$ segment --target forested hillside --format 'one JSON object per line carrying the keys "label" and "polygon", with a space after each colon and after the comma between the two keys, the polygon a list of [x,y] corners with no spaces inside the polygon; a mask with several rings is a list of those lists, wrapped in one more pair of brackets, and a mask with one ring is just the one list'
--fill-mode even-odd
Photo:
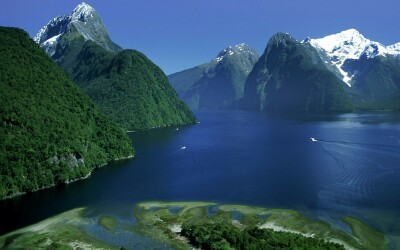
{"label": "forested hillside", "polygon": [[34,41],[30,39],[28,34],[21,29],[0,27],[0,159],[0,198],[18,193],[31,191],[61,183],[68,182],[86,176],[96,167],[119,158],[133,156],[134,152],[130,140],[123,130],[118,127],[97,108],[93,103],[46,54]]}

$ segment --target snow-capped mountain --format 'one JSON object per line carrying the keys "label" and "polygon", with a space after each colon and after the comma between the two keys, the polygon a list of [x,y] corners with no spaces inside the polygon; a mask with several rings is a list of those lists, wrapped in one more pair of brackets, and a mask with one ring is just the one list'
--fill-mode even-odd
{"label": "snow-capped mountain", "polygon": [[[70,15],[65,15],[56,17],[53,19],[38,32],[33,40],[37,43],[52,57],[54,56],[62,38],[69,35],[75,39],[78,37],[71,36],[71,33],[76,32],[80,34],[85,41],[90,40],[110,51],[121,51],[120,47],[111,41],[105,27],[95,9],[83,2],[76,7]],[[68,44],[68,41],[64,42]]]}
{"label": "snow-capped mountain", "polygon": [[378,42],[372,41],[366,38],[355,29],[349,29],[336,34],[317,39],[312,39],[308,38],[302,42],[305,43],[309,43],[314,47],[322,54],[321,56],[325,61],[325,63],[334,65],[340,73],[343,81],[350,87],[358,72],[360,71],[355,71],[346,66],[346,61],[351,61],[363,59],[370,59],[379,56],[387,57],[387,55],[400,56],[400,43],[388,46],[385,46]]}
{"label": "snow-capped mountain", "polygon": [[61,36],[63,34],[67,31],[69,25],[71,20],[71,17],[67,15],[63,16],[59,16],[53,19],[37,33],[33,40],[38,44],[45,50],[48,55],[53,56],[55,52],[56,47]]}
{"label": "snow-capped mountain", "polygon": [[353,28],[333,35],[318,39],[312,39],[308,38],[300,42],[288,34],[278,33],[270,39],[264,53],[260,58],[247,78],[245,83],[244,94],[241,104],[242,108],[257,110],[267,110],[273,112],[310,112],[314,113],[335,112],[347,112],[353,109],[360,110],[400,110],[400,43],[388,46],[369,40]]}
{"label": "snow-capped mountain", "polygon": [[246,44],[244,43],[242,43],[235,46],[230,46],[226,48],[220,52],[219,53],[217,57],[212,60],[218,63],[229,56],[238,55],[254,55],[258,56],[258,53],[253,49]]}
{"label": "snow-capped mountain", "polygon": [[193,109],[204,108],[210,109],[231,108],[235,102],[243,96],[244,86],[244,82],[259,57],[258,53],[248,45],[242,43],[235,46],[230,46],[219,52],[217,56],[207,64],[202,65],[170,75],[169,79],[172,85],[177,91],[182,99]]}
{"label": "snow-capped mountain", "polygon": [[52,20],[35,36],[35,40],[68,75],[92,100],[102,112],[121,127],[127,130],[146,130],[156,127],[195,123],[196,119],[194,115],[186,105],[179,99],[162,70],[139,51],[129,49],[123,50],[111,40],[99,15],[92,7],[85,3],[80,3],[71,14],[57,17]]}
{"label": "snow-capped mountain", "polygon": [[352,110],[352,105],[344,90],[345,84],[332,72],[327,67],[316,49],[308,43],[300,42],[287,33],[278,33],[271,37],[263,53],[246,79],[244,89],[244,94],[239,106],[244,109],[265,111],[276,113],[315,113],[346,112]]}
{"label": "snow-capped mountain", "polygon": [[217,56],[210,62],[208,66],[205,70],[205,74],[209,76],[209,77],[213,77],[219,69],[218,70],[218,65],[223,65],[221,64],[227,63],[231,60],[236,60],[236,63],[240,65],[241,69],[248,75],[252,69],[252,68],[259,57],[259,54],[253,49],[245,43],[242,43],[234,46],[230,46],[219,52]]}

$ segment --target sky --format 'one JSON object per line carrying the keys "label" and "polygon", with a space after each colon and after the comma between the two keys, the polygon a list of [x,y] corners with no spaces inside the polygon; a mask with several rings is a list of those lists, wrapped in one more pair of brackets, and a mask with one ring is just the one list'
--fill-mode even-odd
{"label": "sky", "polygon": [[[400,0],[248,0],[244,1],[232,0],[117,0],[113,1],[99,0],[84,0],[99,13],[113,41],[122,47],[128,49],[135,49],[141,51],[168,74],[190,68],[211,61],[220,51],[228,46],[242,43],[246,43],[262,54],[270,37],[277,32],[289,33],[298,40],[302,40],[308,37],[318,38],[352,28],[356,29],[366,37],[372,40],[388,45],[400,42]],[[41,28],[57,15],[69,14],[83,0],[0,0],[0,26],[12,26],[24,29],[33,37]]]}

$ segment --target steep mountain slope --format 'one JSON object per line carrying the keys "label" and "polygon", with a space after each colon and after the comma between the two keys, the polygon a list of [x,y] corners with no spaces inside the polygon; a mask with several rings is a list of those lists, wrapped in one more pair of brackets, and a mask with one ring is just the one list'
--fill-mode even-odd
{"label": "steep mountain slope", "polygon": [[164,126],[169,126],[181,124],[190,124],[196,122],[196,118],[187,106],[178,98],[176,93],[169,83],[167,78],[160,68],[151,62],[148,58],[138,51],[130,50],[126,50],[117,53],[111,54],[93,42],[89,41],[84,44],[83,48],[74,61],[77,63],[72,67],[68,67],[68,71],[78,84],[100,108],[107,115],[125,129],[130,130],[141,130]]}
{"label": "steep mountain slope", "polygon": [[385,46],[380,43],[367,39],[355,29],[349,29],[336,34],[331,35],[318,39],[306,39],[304,42],[310,43],[314,47],[315,47],[322,57],[327,59],[326,63],[335,65],[342,76],[342,80],[350,86],[354,79],[360,72],[357,70],[352,70],[349,64],[350,62],[365,59],[371,59],[379,56],[386,57],[386,55],[400,56],[400,43],[389,46]]}
{"label": "steep mountain slope", "polygon": [[89,5],[83,2],[84,3],[79,4],[70,15],[59,16],[53,19],[38,32],[34,38],[34,41],[40,45],[53,59],[57,60],[63,54],[62,51],[68,47],[70,38],[77,38],[74,33],[79,33],[85,41],[92,40],[102,47],[109,51],[120,51],[123,49],[113,42],[112,42],[104,25],[98,13]]}
{"label": "steep mountain slope", "polygon": [[[37,34],[36,40],[56,62],[66,70],[74,81],[82,88],[103,112],[122,127],[128,130],[144,130],[156,127],[196,123],[196,118],[183,102],[179,100],[176,93],[170,85],[167,78],[162,71],[141,53],[133,50],[122,50],[111,41],[99,16],[95,10],[83,2],[74,11],[71,15],[54,19]],[[49,36],[51,41],[55,40],[54,45],[49,47]]]}
{"label": "steep mountain slope", "polygon": [[116,159],[134,155],[130,139],[126,134],[98,110],[93,103],[44,52],[41,48],[30,39],[27,33],[19,29],[0,27],[0,171],[0,198],[18,193],[32,191],[64,182],[68,182],[85,176],[91,172],[94,168]]}
{"label": "steep mountain slope", "polygon": [[243,100],[241,102],[241,107],[253,110],[265,110],[270,112],[305,113],[345,112],[353,109],[350,101],[347,97],[343,88],[345,84],[326,68],[318,53],[313,47],[306,43],[301,43],[297,41],[288,34],[278,33],[271,38],[264,53],[260,58],[249,75],[246,80]]}
{"label": "steep mountain slope", "polygon": [[177,92],[180,98],[189,89],[204,76],[204,70],[208,67],[207,63],[185,70],[167,76],[171,84]]}
{"label": "steep mountain slope", "polygon": [[357,109],[374,110],[400,110],[400,60],[392,56],[388,55],[384,57],[382,56],[368,59],[364,58],[356,61],[353,61],[351,66],[353,70],[358,69],[359,73],[356,78],[352,88],[348,89],[347,91]]}
{"label": "steep mountain slope", "polygon": [[258,59],[259,55],[256,51],[245,44],[241,44],[227,48],[220,52],[216,58],[206,65],[202,65],[182,72],[179,72],[169,76],[171,83],[178,91],[182,100],[184,100],[191,108],[195,109],[204,108],[209,109],[234,108],[237,101],[243,96],[244,86],[244,81]]}
{"label": "steep mountain slope", "polygon": [[355,29],[351,29],[319,39],[307,39],[303,42],[309,44],[315,48],[329,70],[345,81],[349,87],[344,89],[350,95],[354,104],[357,109],[400,109],[398,97],[400,96],[400,66],[400,43],[388,46],[385,46],[378,42],[372,41],[366,38]]}

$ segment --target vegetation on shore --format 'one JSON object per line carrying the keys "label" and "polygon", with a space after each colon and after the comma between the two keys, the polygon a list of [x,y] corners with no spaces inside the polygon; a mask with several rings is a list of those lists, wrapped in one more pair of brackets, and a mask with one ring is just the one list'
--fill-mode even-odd
{"label": "vegetation on shore", "polygon": [[248,228],[241,230],[237,227],[228,223],[208,223],[195,225],[185,224],[183,225],[181,234],[189,239],[190,244],[201,249],[283,249],[344,249],[344,246],[337,243],[324,241],[324,240],[311,237],[305,237],[299,234],[286,232],[275,231],[271,229],[261,229],[256,227],[252,228]]}
{"label": "vegetation on shore", "polygon": [[133,218],[121,218],[117,215],[85,215],[86,208],[75,209],[0,237],[0,248],[22,248],[26,249],[39,248],[98,248],[102,249],[129,248],[148,248],[169,247],[175,249],[190,249],[194,247],[204,249],[372,249],[388,249],[388,240],[383,234],[354,218],[346,217],[342,221],[349,226],[350,232],[335,227],[323,221],[309,219],[294,210],[274,209],[236,205],[222,205],[214,203],[198,202],[144,202],[136,205]]}
{"label": "vegetation on shore", "polygon": [[83,225],[91,222],[83,218],[84,208],[79,208],[61,214],[43,221],[37,224],[13,232],[0,237],[0,249],[120,249],[103,242],[88,234],[79,226]]}
{"label": "vegetation on shore", "polygon": [[280,209],[273,209],[236,205],[221,205],[213,203],[180,202],[174,203],[149,202],[138,204],[135,210],[135,216],[141,225],[141,232],[163,242],[167,243],[177,249],[187,249],[191,246],[199,247],[203,249],[266,249],[270,248],[309,249],[388,249],[388,239],[381,233],[373,229],[356,219],[348,217],[343,220],[351,229],[352,233],[350,234],[320,220],[311,220],[305,217],[297,211]]}
{"label": "vegetation on shore", "polygon": [[43,188],[72,181],[87,176],[95,168],[113,160],[135,155],[131,141],[124,131],[116,125],[99,110],[94,104],[68,77],[22,29],[0,27],[0,151],[0,198],[37,190]]}

